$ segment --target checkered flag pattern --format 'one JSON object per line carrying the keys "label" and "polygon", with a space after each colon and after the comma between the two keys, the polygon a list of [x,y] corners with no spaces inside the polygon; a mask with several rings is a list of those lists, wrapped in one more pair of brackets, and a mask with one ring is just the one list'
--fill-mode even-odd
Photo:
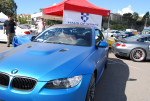
{"label": "checkered flag pattern", "polygon": [[89,13],[81,13],[81,19],[82,19],[84,23],[89,19]]}

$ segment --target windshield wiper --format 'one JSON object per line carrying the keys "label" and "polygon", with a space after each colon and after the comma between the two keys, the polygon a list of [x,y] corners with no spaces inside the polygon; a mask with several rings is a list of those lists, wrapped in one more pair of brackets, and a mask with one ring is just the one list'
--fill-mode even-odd
{"label": "windshield wiper", "polygon": [[50,43],[59,44],[71,45],[71,44],[66,43],[62,42],[56,42],[50,41],[46,41],[46,43]]}

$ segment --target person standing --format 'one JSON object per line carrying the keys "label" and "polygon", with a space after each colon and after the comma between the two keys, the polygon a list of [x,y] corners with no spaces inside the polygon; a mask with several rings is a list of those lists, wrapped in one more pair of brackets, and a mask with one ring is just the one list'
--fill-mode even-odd
{"label": "person standing", "polygon": [[38,34],[44,31],[45,29],[45,25],[44,20],[45,19],[41,18],[39,24],[38,22],[37,31]]}
{"label": "person standing", "polygon": [[14,21],[11,15],[9,17],[8,15],[8,20],[5,21],[3,27],[3,31],[5,35],[5,30],[6,28],[6,33],[8,41],[7,42],[7,47],[10,47],[10,43],[12,43],[13,38],[15,34],[15,30],[14,26],[17,26],[16,22]]}

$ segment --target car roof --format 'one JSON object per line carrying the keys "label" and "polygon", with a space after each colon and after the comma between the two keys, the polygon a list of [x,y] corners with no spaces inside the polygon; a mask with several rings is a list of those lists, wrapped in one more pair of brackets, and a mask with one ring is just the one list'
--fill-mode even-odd
{"label": "car roof", "polygon": [[57,24],[59,25],[54,25],[50,27],[60,27],[58,28],[64,27],[62,28],[67,27],[65,28],[73,27],[77,27],[84,28],[88,28],[92,29],[94,27],[92,26],[84,25],[72,24]]}
{"label": "car roof", "polygon": [[150,34],[141,34],[142,37],[149,37],[150,35]]}
{"label": "car roof", "polygon": [[0,23],[0,25],[3,25],[5,23]]}
{"label": "car roof", "polygon": [[150,37],[150,34],[144,34],[140,35],[137,35],[126,38],[124,39],[127,41],[135,41],[140,38],[146,37]]}

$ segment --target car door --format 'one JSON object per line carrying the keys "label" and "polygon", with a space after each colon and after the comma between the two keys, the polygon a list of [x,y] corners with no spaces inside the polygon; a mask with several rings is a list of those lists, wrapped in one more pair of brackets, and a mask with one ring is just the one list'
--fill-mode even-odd
{"label": "car door", "polygon": [[5,42],[7,42],[7,35],[3,33],[3,25],[0,25],[0,41]]}
{"label": "car door", "polygon": [[[96,61],[96,67],[99,75],[100,73],[101,75],[101,70],[102,72],[104,65],[105,67],[105,62],[107,53],[107,49],[109,48],[96,47],[95,55],[96,53],[95,57]],[[95,39],[96,43],[94,44],[97,44],[101,42],[101,41],[105,41],[104,37],[102,33],[99,29],[96,29],[95,32]]]}

